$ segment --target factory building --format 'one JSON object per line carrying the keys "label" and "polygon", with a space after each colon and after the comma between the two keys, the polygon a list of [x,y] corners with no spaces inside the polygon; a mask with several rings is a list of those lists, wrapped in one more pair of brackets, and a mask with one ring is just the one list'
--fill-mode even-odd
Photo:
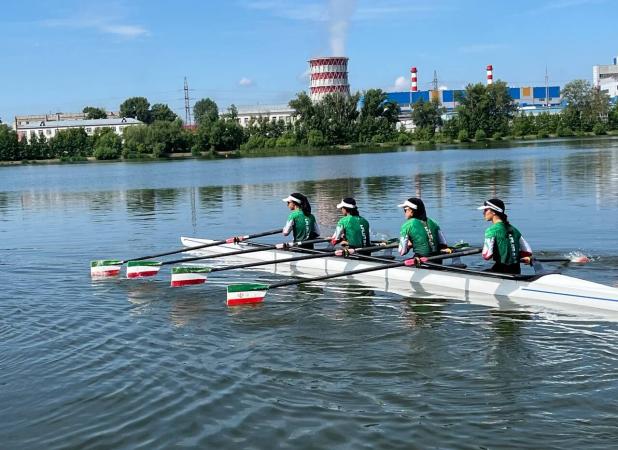
{"label": "factory building", "polygon": [[602,91],[607,93],[611,99],[618,97],[618,58],[614,57],[613,60],[613,64],[607,65],[597,65],[593,66],[593,86]]}
{"label": "factory building", "polygon": [[33,137],[38,136],[44,137],[48,140],[56,136],[59,131],[75,128],[83,128],[88,135],[93,135],[97,129],[101,129],[106,128],[111,129],[117,134],[122,136],[122,130],[127,127],[142,124],[141,121],[131,118],[109,118],[105,119],[79,120],[54,120],[35,122],[25,121],[29,123],[20,124],[16,121],[14,129],[17,133],[19,140],[25,139],[29,142]]}
{"label": "factory building", "polygon": [[[256,120],[259,118],[268,118],[268,120],[275,122],[281,120],[287,123],[292,123],[294,120],[294,116],[295,110],[289,107],[289,105],[256,105],[254,106],[241,106],[237,107],[237,121],[241,126],[246,127],[249,125],[252,119]],[[221,112],[220,116],[224,116],[226,114]]]}

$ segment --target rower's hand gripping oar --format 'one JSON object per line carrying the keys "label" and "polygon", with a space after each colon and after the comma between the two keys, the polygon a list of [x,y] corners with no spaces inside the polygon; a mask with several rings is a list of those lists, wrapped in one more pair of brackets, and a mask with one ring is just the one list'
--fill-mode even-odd
{"label": "rower's hand gripping oar", "polygon": [[[233,251],[226,253],[215,253],[210,255],[185,258],[162,262],[154,261],[131,261],[127,262],[127,278],[139,278],[153,276],[157,274],[161,266],[207,259],[244,254],[276,249],[286,249],[307,244],[326,242],[329,239],[316,239],[312,240],[302,241],[287,243],[283,243],[272,245],[267,245],[249,249]],[[227,243],[240,242],[237,240],[232,242],[224,242]]]}
{"label": "rower's hand gripping oar", "polygon": [[[152,255],[122,260],[115,259],[111,260],[99,260],[91,261],[91,277],[110,277],[119,275],[120,271],[122,265],[131,261],[141,261],[153,258],[175,254],[220,245],[227,243],[233,243],[265,236],[276,234],[282,232],[282,228],[248,235],[232,237],[222,240],[190,247],[184,247],[180,249]],[[155,272],[151,275],[155,275],[158,271],[157,267],[159,264],[155,262],[144,262],[142,273]]]}
{"label": "rower's hand gripping oar", "polygon": [[379,245],[369,247],[353,249],[344,248],[320,253],[266,261],[262,261],[219,267],[195,266],[180,266],[172,268],[171,283],[171,287],[180,287],[190,285],[202,284],[206,282],[208,273],[231,270],[255,267],[259,266],[294,262],[320,258],[331,256],[338,256],[347,257],[355,254],[360,251],[364,252],[380,250],[397,247],[399,243],[394,243],[388,244],[384,243]]}
{"label": "rower's hand gripping oar", "polygon": [[367,268],[354,270],[312,278],[307,278],[271,284],[246,283],[229,285],[227,288],[227,300],[226,302],[228,306],[235,306],[262,302],[268,290],[283,287],[347,276],[388,269],[406,266],[410,266],[417,267],[419,263],[435,261],[481,253],[482,249],[478,248],[474,248],[449,254],[418,258],[410,258],[403,261],[399,261]]}

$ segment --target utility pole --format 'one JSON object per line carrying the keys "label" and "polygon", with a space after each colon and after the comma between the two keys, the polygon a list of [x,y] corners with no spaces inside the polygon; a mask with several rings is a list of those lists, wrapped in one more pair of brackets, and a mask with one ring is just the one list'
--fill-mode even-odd
{"label": "utility pole", "polygon": [[187,125],[191,125],[191,112],[190,105],[189,90],[187,78],[185,76],[184,81],[184,89],[185,111],[185,124]]}

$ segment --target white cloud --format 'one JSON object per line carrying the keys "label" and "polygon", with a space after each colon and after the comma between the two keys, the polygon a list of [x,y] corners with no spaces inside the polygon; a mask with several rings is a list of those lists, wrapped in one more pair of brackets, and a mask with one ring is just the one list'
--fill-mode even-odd
{"label": "white cloud", "polygon": [[239,80],[239,85],[245,87],[249,87],[254,85],[254,81],[246,77],[244,77]]}
{"label": "white cloud", "polygon": [[148,35],[149,31],[141,25],[129,24],[117,16],[105,15],[100,12],[91,11],[86,14],[81,14],[59,19],[50,19],[40,22],[45,26],[51,27],[95,30],[102,33],[113,35],[128,39],[132,39]]}
{"label": "white cloud", "polygon": [[400,76],[395,79],[394,84],[387,89],[387,91],[392,92],[408,91],[410,88],[407,78],[403,76]]}

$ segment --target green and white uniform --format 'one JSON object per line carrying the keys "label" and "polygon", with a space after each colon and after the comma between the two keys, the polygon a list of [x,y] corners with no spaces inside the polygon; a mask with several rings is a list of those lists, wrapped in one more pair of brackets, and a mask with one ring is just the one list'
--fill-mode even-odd
{"label": "green and white uniform", "polygon": [[502,272],[513,273],[519,273],[519,261],[521,257],[532,255],[532,251],[530,246],[523,237],[517,228],[511,225],[507,226],[502,222],[496,222],[486,229],[483,248],[482,255],[485,260],[493,259],[495,263],[493,270]]}
{"label": "green and white uniform", "polygon": [[409,219],[402,225],[400,233],[399,250],[400,255],[404,255],[412,248],[415,256],[431,256],[439,254],[440,248],[447,246],[446,241],[442,233],[438,224],[430,218],[426,221],[421,220],[413,217]]}
{"label": "green and white uniform", "polygon": [[360,216],[346,215],[341,218],[338,222],[335,232],[332,237],[332,240],[346,240],[352,248],[371,246],[369,224],[367,220]]}
{"label": "green and white uniform", "polygon": [[294,241],[303,241],[317,238],[320,233],[315,217],[311,214],[306,216],[301,209],[296,209],[290,213],[282,234],[288,236],[292,231],[293,235]]}

